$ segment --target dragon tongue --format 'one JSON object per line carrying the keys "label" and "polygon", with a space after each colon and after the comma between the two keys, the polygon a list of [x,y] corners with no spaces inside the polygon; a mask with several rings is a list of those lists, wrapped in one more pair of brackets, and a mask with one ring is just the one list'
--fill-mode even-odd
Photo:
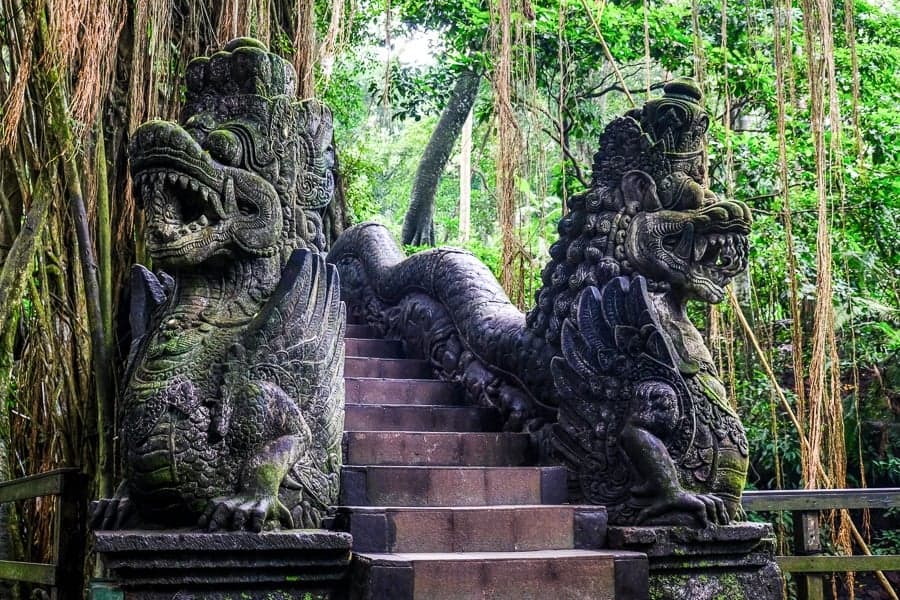
{"label": "dragon tongue", "polygon": [[674,249],[675,254],[689,261],[690,259],[694,243],[694,224],[688,223],[685,227],[678,243]]}

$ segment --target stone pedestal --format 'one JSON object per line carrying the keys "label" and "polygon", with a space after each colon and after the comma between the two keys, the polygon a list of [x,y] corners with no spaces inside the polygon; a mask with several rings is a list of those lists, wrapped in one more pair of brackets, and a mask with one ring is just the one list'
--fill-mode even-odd
{"label": "stone pedestal", "polygon": [[291,530],[265,533],[234,532],[212,533],[189,531],[101,531],[95,533],[95,548],[112,575],[109,581],[92,586],[94,600],[325,600],[344,599],[352,538],[349,534],[322,530]]}
{"label": "stone pedestal", "polygon": [[608,546],[613,549],[641,552],[648,556],[650,573],[649,598],[653,600],[783,600],[783,582],[781,573],[774,559],[774,537],[770,524],[748,523],[698,529],[682,527],[609,527],[608,532]]}

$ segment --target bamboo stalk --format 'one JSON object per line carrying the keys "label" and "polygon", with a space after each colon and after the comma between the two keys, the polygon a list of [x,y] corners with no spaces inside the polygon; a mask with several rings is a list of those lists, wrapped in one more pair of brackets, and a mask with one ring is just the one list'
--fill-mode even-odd
{"label": "bamboo stalk", "polygon": [[98,119],[96,138],[97,222],[96,226],[99,264],[100,307],[104,334],[107,346],[106,351],[107,356],[112,357],[113,324],[112,291],[112,256],[111,225],[108,179],[108,166],[106,157],[104,129],[102,119]]}
{"label": "bamboo stalk", "polygon": [[76,154],[74,137],[67,118],[66,100],[61,85],[53,85],[50,96],[50,104],[53,124],[57,131],[62,161],[66,190],[69,197],[69,208],[76,230],[80,262],[83,272],[88,319],[91,336],[91,352],[94,365],[95,387],[97,396],[98,442],[98,461],[97,476],[98,492],[103,498],[112,494],[111,474],[112,458],[110,450],[112,435],[113,418],[111,386],[111,365],[107,350],[108,346],[103,325],[97,261],[95,255],[84,202],[78,167],[75,162]]}

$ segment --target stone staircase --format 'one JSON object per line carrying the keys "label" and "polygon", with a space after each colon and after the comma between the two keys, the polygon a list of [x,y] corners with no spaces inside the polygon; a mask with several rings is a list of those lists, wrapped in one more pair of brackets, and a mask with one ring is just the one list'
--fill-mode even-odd
{"label": "stone staircase", "polygon": [[647,563],[645,554],[590,550],[603,547],[606,535],[606,514],[602,507],[582,507],[565,504],[566,477],[563,468],[534,466],[526,434],[498,432],[500,423],[490,410],[464,405],[461,391],[455,384],[433,380],[428,361],[404,358],[401,342],[375,338],[370,327],[348,324],[345,362],[346,408],[341,503],[336,525],[354,535],[350,600],[452,600],[472,599],[637,600],[646,597]]}

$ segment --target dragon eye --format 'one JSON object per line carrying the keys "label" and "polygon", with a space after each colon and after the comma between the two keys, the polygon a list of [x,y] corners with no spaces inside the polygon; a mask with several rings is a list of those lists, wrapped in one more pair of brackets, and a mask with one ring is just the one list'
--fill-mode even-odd
{"label": "dragon eye", "polygon": [[207,136],[215,127],[215,121],[212,116],[207,113],[199,113],[190,117],[186,122],[184,127],[192,136],[197,142],[202,144]]}
{"label": "dragon eye", "polygon": [[251,202],[241,199],[239,199],[237,203],[239,213],[243,216],[253,216],[258,215],[260,211],[258,206]]}

